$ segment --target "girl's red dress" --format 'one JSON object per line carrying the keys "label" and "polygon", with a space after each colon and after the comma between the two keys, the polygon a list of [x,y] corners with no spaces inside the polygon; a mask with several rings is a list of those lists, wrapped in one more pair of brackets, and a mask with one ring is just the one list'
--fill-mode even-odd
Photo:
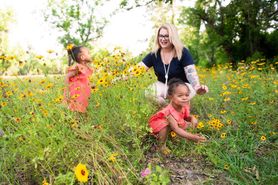
{"label": "girl's red dress", "polygon": [[[84,112],[86,112],[86,109],[88,105],[88,101],[90,96],[91,90],[90,84],[89,77],[93,72],[93,70],[89,67],[85,66],[81,64],[76,64],[76,65],[69,67],[67,71],[69,72],[72,71],[78,71],[78,74],[69,78],[69,97],[70,98],[64,97],[67,98],[68,106],[71,111]],[[66,94],[66,89],[65,92]]]}
{"label": "girl's red dress", "polygon": [[159,133],[160,130],[169,125],[169,122],[167,121],[167,117],[170,115],[176,120],[179,126],[180,127],[184,129],[186,128],[186,123],[184,119],[188,118],[190,115],[190,109],[189,105],[183,107],[181,112],[176,111],[170,103],[169,105],[158,112],[152,116],[149,120],[149,126],[151,127],[153,134],[155,134]]}

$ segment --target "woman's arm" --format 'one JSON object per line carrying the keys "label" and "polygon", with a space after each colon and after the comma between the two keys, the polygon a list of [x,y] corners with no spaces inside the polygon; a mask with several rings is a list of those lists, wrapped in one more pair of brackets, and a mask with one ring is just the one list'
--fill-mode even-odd
{"label": "woman's arm", "polygon": [[178,126],[178,124],[175,119],[174,119],[172,115],[169,115],[167,119],[169,122],[169,123],[171,130],[178,134],[180,136],[184,138],[198,142],[202,142],[206,141],[206,138],[202,136],[197,135],[199,134],[194,134],[187,132]]}
{"label": "woman's arm", "polygon": [[189,65],[185,67],[184,68],[185,73],[187,78],[189,82],[193,87],[197,93],[198,94],[202,95],[203,94],[207,93],[208,91],[208,87],[205,85],[200,85],[199,78],[194,64],[190,64],[192,65]]}
{"label": "woman's arm", "polygon": [[145,71],[148,71],[149,67],[147,67],[142,61],[138,63],[138,66],[143,67],[147,70]]}

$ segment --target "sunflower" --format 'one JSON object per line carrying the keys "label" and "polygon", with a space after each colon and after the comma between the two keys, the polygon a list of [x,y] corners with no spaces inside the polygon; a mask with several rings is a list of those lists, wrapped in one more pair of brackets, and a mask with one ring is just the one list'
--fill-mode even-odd
{"label": "sunflower", "polygon": [[89,172],[84,164],[79,163],[74,169],[75,174],[78,181],[81,182],[87,182],[88,180]]}

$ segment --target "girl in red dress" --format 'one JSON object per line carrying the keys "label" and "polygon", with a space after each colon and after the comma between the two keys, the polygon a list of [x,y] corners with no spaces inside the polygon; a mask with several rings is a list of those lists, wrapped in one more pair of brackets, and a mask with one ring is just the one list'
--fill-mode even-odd
{"label": "girl in red dress", "polygon": [[65,79],[65,86],[64,94],[68,107],[71,111],[82,112],[82,113],[86,112],[90,95],[91,86],[90,85],[89,77],[93,72],[92,68],[88,64],[91,63],[91,59],[88,48],[81,46],[76,47],[74,46],[68,45],[67,49],[69,56],[69,65],[71,65],[71,60],[75,61],[76,63],[67,69],[67,73]]}
{"label": "girl in red dress", "polygon": [[203,142],[207,139],[199,134],[193,134],[186,131],[185,130],[190,123],[193,127],[197,127],[198,123],[197,119],[194,116],[190,115],[190,107],[189,103],[190,97],[190,92],[189,88],[186,83],[179,79],[174,78],[169,81],[168,96],[170,100],[170,104],[152,116],[149,120],[149,126],[151,127],[153,134],[158,135],[159,146],[161,151],[165,154],[169,153],[170,151],[166,146],[166,142],[167,136],[170,131],[174,131],[178,135],[184,138],[198,142]]}

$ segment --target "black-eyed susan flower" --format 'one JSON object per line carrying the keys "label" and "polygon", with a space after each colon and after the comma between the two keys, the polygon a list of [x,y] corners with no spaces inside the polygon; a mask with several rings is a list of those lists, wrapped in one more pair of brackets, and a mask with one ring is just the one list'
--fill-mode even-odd
{"label": "black-eyed susan flower", "polygon": [[232,124],[232,120],[227,120],[227,124],[231,125]]}
{"label": "black-eyed susan flower", "polygon": [[46,51],[49,53],[50,54],[54,52],[55,51],[50,49]]}
{"label": "black-eyed susan flower", "polygon": [[224,99],[224,102],[230,101],[230,97],[228,97]]}
{"label": "black-eyed susan flower", "polygon": [[12,91],[8,91],[5,93],[8,98],[10,96],[14,94],[13,93]]}
{"label": "black-eyed susan flower", "polygon": [[81,95],[79,94],[74,94],[74,95],[70,97],[73,99],[75,99],[79,97]]}
{"label": "black-eyed susan flower", "polygon": [[81,89],[81,87],[76,87],[75,90],[77,91]]}
{"label": "black-eyed susan flower", "polygon": [[262,141],[266,141],[267,137],[266,139],[266,136],[262,135],[260,139]]}
{"label": "black-eyed susan flower", "polygon": [[224,91],[227,90],[227,86],[224,84],[223,83],[222,88]]}
{"label": "black-eyed susan flower", "polygon": [[249,123],[252,125],[256,125],[258,123],[255,121]]}
{"label": "black-eyed susan flower", "polygon": [[227,164],[225,164],[224,167],[225,170],[228,170],[229,169],[229,165]]}
{"label": "black-eyed susan flower", "polygon": [[248,97],[243,97],[245,98],[241,98],[241,101],[246,101],[250,98]]}
{"label": "black-eyed susan flower", "polygon": [[225,139],[227,135],[226,133],[221,133],[221,137],[220,135],[221,139]]}
{"label": "black-eyed susan flower", "polygon": [[203,122],[199,122],[197,126],[198,129],[200,129],[204,127],[204,123]]}
{"label": "black-eyed susan flower", "polygon": [[86,165],[85,165],[81,163],[79,163],[74,169],[75,175],[78,181],[81,182],[86,182],[88,181],[89,171],[87,169]]}
{"label": "black-eyed susan flower", "polygon": [[7,106],[7,102],[1,102],[1,107],[3,107]]}
{"label": "black-eyed susan flower", "polygon": [[43,84],[47,81],[43,80],[42,80],[41,79],[40,84]]}
{"label": "black-eyed susan flower", "polygon": [[170,134],[172,138],[175,138],[177,134],[173,131],[171,131]]}
{"label": "black-eyed susan flower", "polygon": [[17,117],[18,118],[14,118],[15,122],[19,123],[21,120],[21,119]]}
{"label": "black-eyed susan flower", "polygon": [[220,113],[222,114],[226,114],[228,112],[225,110],[221,110]]}

